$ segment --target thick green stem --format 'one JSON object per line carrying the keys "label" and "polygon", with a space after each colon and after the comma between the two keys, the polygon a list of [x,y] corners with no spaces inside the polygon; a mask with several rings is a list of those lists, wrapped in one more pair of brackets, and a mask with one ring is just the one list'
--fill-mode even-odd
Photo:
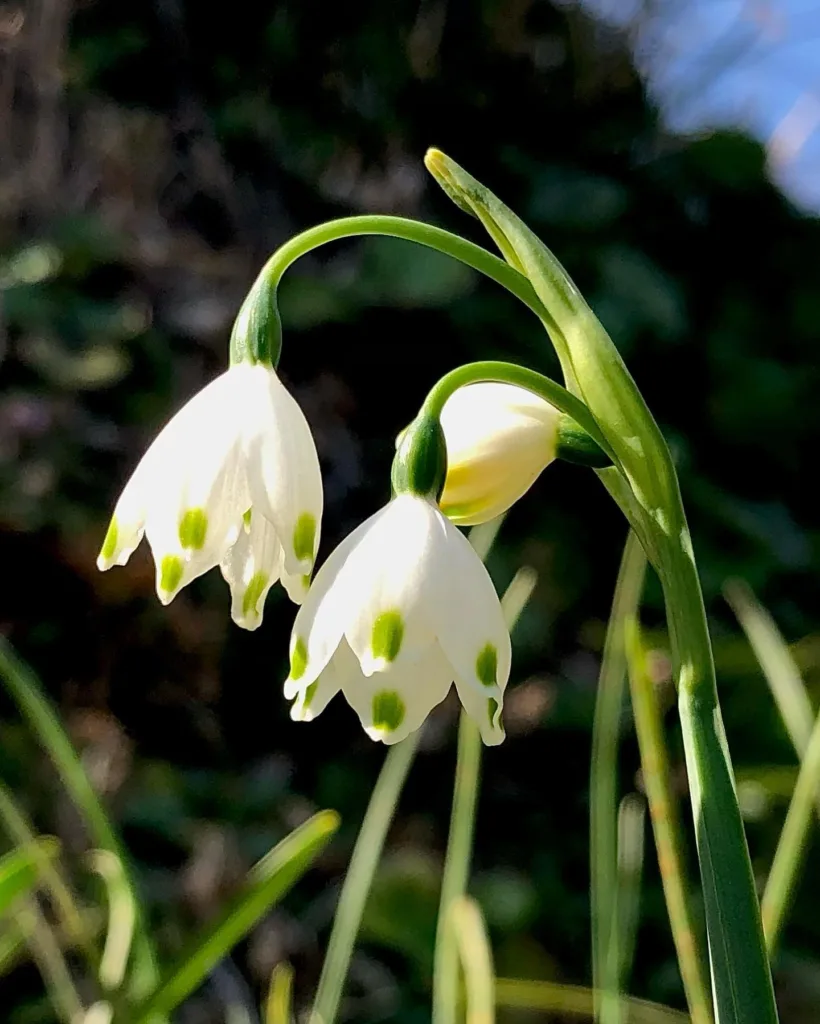
{"label": "thick green stem", "polygon": [[408,773],[416,753],[420,732],[415,732],[389,750],[365,814],[342,889],[310,1018],[311,1024],[332,1024],[336,1020],[350,961],[365,905],[389,827]]}
{"label": "thick green stem", "polygon": [[689,536],[681,510],[681,529],[677,534],[668,531],[662,551],[660,572],[665,594],[672,649],[678,683],[679,708],[704,895],[717,1024],[772,1024],[778,1020],[755,886],[718,699],[711,645],[702,595]]}
{"label": "thick green stem", "polygon": [[438,919],[434,962],[432,1019],[435,1024],[456,1024],[458,1017],[458,946],[449,921],[450,908],[466,891],[470,865],[481,759],[481,739],[478,726],[466,713],[462,712],[459,725],[457,764],[448,845],[443,874]]}

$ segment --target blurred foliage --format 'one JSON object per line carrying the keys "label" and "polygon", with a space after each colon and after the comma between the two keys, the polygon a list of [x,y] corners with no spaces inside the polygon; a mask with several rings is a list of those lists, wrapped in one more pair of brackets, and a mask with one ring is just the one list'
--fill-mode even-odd
{"label": "blurred foliage", "polygon": [[[730,743],[743,780],[755,869],[766,874],[793,781],[795,760],[753,657],[718,595],[728,575],[748,579],[796,648],[812,694],[818,689],[818,514],[809,480],[820,442],[818,220],[799,216],[767,180],[763,147],[731,131],[689,140],[668,135],[647,100],[624,39],[590,21],[573,4],[532,0],[233,3],[7,0],[0,8],[0,90],[5,142],[0,174],[0,566],[0,626],[47,681],[135,857],[161,946],[170,957],[192,921],[211,919],[252,861],[320,804],[342,812],[342,830],[309,882],[297,888],[191,1002],[180,1021],[217,1021],[227,992],[262,991],[275,962],[293,961],[297,1005],[315,986],[338,884],[382,756],[339,700],[309,727],[290,723],[280,692],[292,606],[272,592],[263,628],[247,636],[230,626],[225,584],[212,572],[162,610],[153,596],[153,570],[143,550],[125,567],[100,577],[93,563],[117,491],[164,418],[223,366],[232,317],[265,256],[294,232],[328,217],[377,210],[430,218],[485,243],[482,234],[427,183],[420,158],[429,144],[441,145],[516,209],[556,252],[606,323],[675,449],[712,619]],[[488,918],[500,975],[589,982],[588,767],[595,679],[625,526],[590,473],[564,465],[552,468],[508,518],[489,567],[501,587],[523,561],[535,567],[542,582],[518,626],[507,744],[487,756],[477,830],[476,893]],[[536,321],[506,294],[441,258],[391,240],[367,240],[312,255],[290,272],[281,291],[286,343],[281,367],[314,428],[325,471],[327,509],[322,552],[385,499],[394,437],[439,374],[467,359],[511,356],[554,374],[557,365]],[[428,1013],[431,936],[454,760],[455,708],[448,703],[435,713],[405,794],[351,976],[350,1019],[415,1024]],[[820,1001],[820,874],[813,850],[776,969],[784,1021],[814,1020]],[[2,704],[0,771],[38,823],[77,856],[86,842],[34,743]],[[680,1006],[682,994],[655,863],[648,856],[633,985],[636,994]],[[10,1020],[51,1021],[34,972],[23,966],[0,981]],[[622,789],[640,786],[631,727],[622,752]],[[649,584],[650,620],[660,627],[658,591]]]}

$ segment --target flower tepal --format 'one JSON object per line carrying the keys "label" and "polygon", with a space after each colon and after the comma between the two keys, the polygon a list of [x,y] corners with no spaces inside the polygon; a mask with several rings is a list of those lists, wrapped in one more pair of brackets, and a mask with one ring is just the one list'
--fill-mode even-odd
{"label": "flower tepal", "polygon": [[445,438],[447,454],[447,473],[440,503],[442,510],[452,521],[462,525],[473,525],[488,521],[505,511],[525,493],[544,469],[556,458],[561,415],[558,409],[525,388],[502,382],[487,381],[475,383],[459,388],[448,398],[441,411],[441,424]]}
{"label": "flower tepal", "polygon": [[315,445],[302,411],[268,363],[238,362],[199,392],[172,418],[151,445],[120,495],[97,562],[101,570],[126,563],[145,532],[155,558],[157,597],[167,605],[185,584],[218,564],[232,591],[232,617],[237,624],[252,630],[260,624],[265,597],[272,584],[280,579],[294,602],[303,601],[318,546],[322,506],[321,476]]}
{"label": "flower tepal", "polygon": [[[317,716],[340,689],[372,738],[393,744],[419,728],[432,708],[444,699],[454,681],[464,709],[477,721],[485,744],[497,744],[504,738],[501,717],[504,690],[510,672],[510,638],[492,582],[466,538],[442,515],[433,495],[399,485],[394,499],[346,538],[322,566],[295,621],[291,644],[291,670],[285,685],[285,698],[293,700],[292,718],[307,721]],[[405,476],[394,473],[394,484]],[[415,478],[425,478],[427,466]]]}

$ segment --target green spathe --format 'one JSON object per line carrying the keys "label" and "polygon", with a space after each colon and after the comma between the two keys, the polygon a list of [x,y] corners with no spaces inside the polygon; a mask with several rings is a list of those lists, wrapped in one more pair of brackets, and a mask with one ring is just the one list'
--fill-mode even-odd
{"label": "green spathe", "polygon": [[558,354],[568,390],[582,400],[614,457],[614,468],[599,470],[600,477],[625,514],[662,581],[679,692],[679,711],[688,772],[706,914],[716,1024],[775,1024],[777,1013],[754,882],[718,700],[710,640],[700,586],[674,466],[667,444],[615,346],[555,256],[514,213],[466,171],[438,150],[429,150],[425,164],[448,195],[482,222],[510,265],[527,278],[545,310],[540,315]]}

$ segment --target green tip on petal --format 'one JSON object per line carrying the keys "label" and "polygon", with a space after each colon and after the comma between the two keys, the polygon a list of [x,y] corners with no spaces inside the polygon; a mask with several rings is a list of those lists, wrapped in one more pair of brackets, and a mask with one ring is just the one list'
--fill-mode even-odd
{"label": "green tip on petal", "polygon": [[163,557],[160,569],[160,589],[167,594],[173,595],[179,587],[183,574],[183,563],[179,556],[173,555],[168,555]]}
{"label": "green tip on petal", "polygon": [[405,705],[399,694],[395,691],[384,690],[374,694],[372,705],[373,729],[389,732],[395,732],[401,725],[405,716]]}
{"label": "green tip on petal", "polygon": [[303,676],[307,668],[308,660],[308,651],[304,639],[298,636],[293,644],[290,656],[290,679],[297,680]]}
{"label": "green tip on petal", "polygon": [[302,703],[302,707],[304,711],[308,711],[311,703],[318,689],[319,683],[319,679],[317,679],[306,688]]}
{"label": "green tip on petal", "polygon": [[[491,728],[496,728],[496,718],[500,710],[500,703],[494,698],[488,698],[488,708],[489,720]],[[500,721],[497,726],[501,728]]]}
{"label": "green tip on petal", "polygon": [[251,578],[244,593],[242,601],[242,608],[243,616],[247,617],[252,614],[255,618],[260,612],[258,605],[267,585],[269,581],[269,575],[262,572],[257,572]]}
{"label": "green tip on petal", "polygon": [[482,684],[489,687],[497,685],[497,664],[498,660],[496,647],[492,643],[487,643],[479,653],[476,662],[476,673],[477,677]]}
{"label": "green tip on petal", "polygon": [[99,557],[101,561],[108,562],[114,557],[117,547],[119,530],[116,517],[112,517],[105,536],[101,549]]}
{"label": "green tip on petal", "polygon": [[250,528],[252,515],[252,508],[249,508],[244,512],[242,517],[245,528],[248,529]]}
{"label": "green tip on petal", "polygon": [[293,548],[296,558],[301,562],[308,562],[312,564],[314,556],[314,550],[316,535],[316,519],[312,514],[305,512],[300,515],[296,523],[293,534]]}
{"label": "green tip on petal", "polygon": [[203,508],[193,508],[185,511],[180,520],[178,531],[180,543],[184,549],[202,550],[205,542],[208,524],[207,514]]}
{"label": "green tip on petal", "polygon": [[399,653],[403,639],[404,631],[404,624],[401,615],[397,610],[385,612],[378,616],[374,622],[371,639],[371,647],[374,660],[382,660],[388,662],[393,662]]}

